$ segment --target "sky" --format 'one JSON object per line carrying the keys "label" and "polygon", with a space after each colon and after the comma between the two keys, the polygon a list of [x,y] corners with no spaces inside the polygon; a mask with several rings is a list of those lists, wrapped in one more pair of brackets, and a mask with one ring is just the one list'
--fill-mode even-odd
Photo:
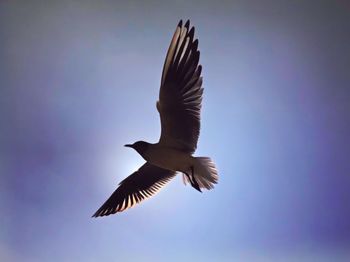
{"label": "sky", "polygon": [[[272,0],[220,1],[80,1],[31,1],[1,0],[0,8],[0,261],[293,261],[350,261],[350,72],[350,4],[346,1],[282,1]],[[156,143],[160,133],[160,122],[156,107],[163,62],[172,35],[180,19],[190,19],[196,30],[201,56],[204,93],[201,132],[196,156],[209,156],[215,161],[219,171],[219,182],[215,189],[201,193],[182,183],[181,176],[177,176],[155,196],[125,212],[103,218],[91,219],[92,215],[115,189],[118,183],[142,165],[143,160],[136,152],[122,146],[140,139]]]}

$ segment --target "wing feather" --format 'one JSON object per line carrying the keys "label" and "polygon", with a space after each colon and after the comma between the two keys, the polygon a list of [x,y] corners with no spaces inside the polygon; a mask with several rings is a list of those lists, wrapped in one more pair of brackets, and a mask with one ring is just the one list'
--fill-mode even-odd
{"label": "wing feather", "polygon": [[161,135],[159,143],[164,145],[173,147],[186,152],[192,153],[196,150],[200,129],[200,112],[203,93],[201,72],[203,68],[199,64],[200,53],[198,50],[198,40],[194,38],[195,27],[190,28],[190,23],[188,20],[183,27],[182,21],[180,21],[176,29],[168,50],[163,69],[159,99],[157,103],[157,108],[160,114],[161,124]]}
{"label": "wing feather", "polygon": [[105,216],[126,210],[157,193],[161,188],[175,176],[174,172],[154,166],[146,162],[141,168],[125,179],[121,181],[118,188],[114,192],[107,200],[95,213],[93,217]]}

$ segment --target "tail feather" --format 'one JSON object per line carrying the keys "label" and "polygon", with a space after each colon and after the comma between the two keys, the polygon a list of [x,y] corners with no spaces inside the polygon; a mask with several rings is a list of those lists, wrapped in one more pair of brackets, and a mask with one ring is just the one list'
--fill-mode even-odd
{"label": "tail feather", "polygon": [[[195,179],[198,184],[200,188],[204,188],[208,190],[214,188],[214,184],[217,184],[218,180],[218,173],[214,163],[209,157],[195,157],[194,160],[193,167],[194,171],[194,175],[193,179]],[[184,183],[188,182],[188,183],[192,184],[188,177],[184,175],[183,177]],[[191,174],[189,170],[189,174]]]}

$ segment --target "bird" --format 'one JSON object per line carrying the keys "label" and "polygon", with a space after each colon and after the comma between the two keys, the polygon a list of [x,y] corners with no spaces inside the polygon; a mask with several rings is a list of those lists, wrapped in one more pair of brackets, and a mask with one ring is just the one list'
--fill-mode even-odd
{"label": "bird", "polygon": [[193,188],[200,192],[204,189],[211,190],[218,181],[218,171],[213,161],[208,157],[194,157],[200,132],[200,116],[203,96],[202,77],[202,67],[199,63],[200,53],[198,49],[198,39],[194,39],[195,28],[190,26],[189,20],[184,23],[180,20],[174,33],[167,52],[161,77],[159,96],[156,106],[160,116],[161,128],[160,140],[156,143],[150,143],[143,141],[138,141],[132,144],[124,145],[137,151],[146,162],[136,171],[120,182],[118,187],[101,207],[96,211],[92,217],[99,217],[106,216],[127,210],[136,204],[154,195],[165,185],[178,174],[181,172],[185,186],[188,182]]}

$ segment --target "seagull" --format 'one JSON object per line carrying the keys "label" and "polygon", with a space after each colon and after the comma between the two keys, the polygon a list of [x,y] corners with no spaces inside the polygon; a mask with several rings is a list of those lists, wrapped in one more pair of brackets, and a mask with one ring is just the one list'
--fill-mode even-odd
{"label": "seagull", "polygon": [[200,131],[200,115],[203,92],[201,75],[202,67],[199,63],[200,53],[198,49],[198,40],[194,38],[194,27],[190,28],[189,19],[184,25],[180,19],[170,43],[163,68],[159,97],[156,107],[160,115],[161,127],[161,135],[158,143],[153,144],[143,141],[138,141],[132,144],[124,145],[135,150],[146,160],[145,164],[132,174],[120,182],[119,186],[107,200],[95,213],[93,217],[107,216],[126,210],[157,193],[165,184],[175,177],[178,172],[182,173],[184,184],[188,183],[201,193],[203,189],[211,190],[218,181],[218,173],[214,163],[209,157],[194,157],[193,154],[196,149]]}

